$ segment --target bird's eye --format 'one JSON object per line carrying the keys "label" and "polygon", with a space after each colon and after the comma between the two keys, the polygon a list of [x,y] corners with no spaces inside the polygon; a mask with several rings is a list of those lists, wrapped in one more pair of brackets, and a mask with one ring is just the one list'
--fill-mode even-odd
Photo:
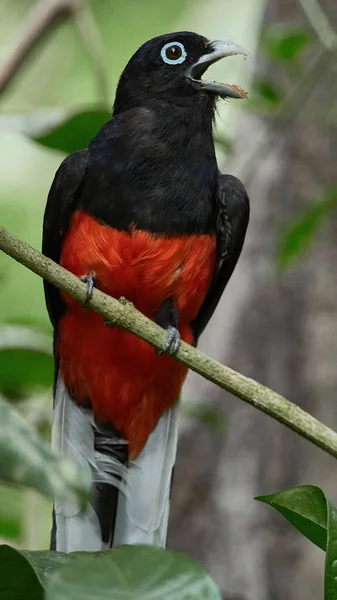
{"label": "bird's eye", "polygon": [[164,45],[161,51],[161,56],[165,63],[170,64],[179,64],[185,61],[187,55],[184,46],[179,42],[171,42]]}

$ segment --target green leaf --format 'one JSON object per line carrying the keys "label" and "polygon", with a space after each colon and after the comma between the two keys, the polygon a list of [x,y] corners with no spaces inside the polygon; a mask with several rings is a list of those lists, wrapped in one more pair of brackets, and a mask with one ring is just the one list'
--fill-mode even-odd
{"label": "green leaf", "polygon": [[92,138],[96,135],[101,128],[111,117],[111,113],[105,110],[88,110],[69,115],[67,119],[60,124],[44,134],[33,138],[34,140],[47,147],[62,151],[68,154],[80,149],[87,147]]}
{"label": "green leaf", "polygon": [[279,512],[300,532],[317,546],[326,551],[325,570],[325,600],[336,600],[337,596],[337,511],[333,504],[327,498],[322,490],[315,486],[299,486],[278,493],[257,497],[256,500],[267,503]]}
{"label": "green leaf", "polygon": [[13,349],[0,352],[0,392],[10,398],[21,397],[29,392],[30,390],[40,386],[50,388],[53,381],[53,361],[52,357],[44,353],[20,349],[16,350]]}
{"label": "green leaf", "polygon": [[153,600],[157,598],[163,600],[221,600],[221,596],[217,587],[201,566],[194,560],[182,554],[149,546],[121,546],[110,551],[93,555],[84,554],[79,556],[68,565],[55,571],[46,582],[46,600],[92,600],[96,598],[103,600]]}
{"label": "green leaf", "polygon": [[302,29],[290,31],[288,27],[286,29],[283,27],[277,26],[268,28],[268,30],[263,39],[263,46],[269,57],[281,61],[287,62],[294,61],[307,46],[311,42],[311,37],[307,31]]}
{"label": "green leaf", "polygon": [[20,536],[21,530],[21,525],[19,519],[14,519],[4,518],[0,518],[0,534],[1,538],[5,538],[8,540],[12,539],[16,539]]}
{"label": "green leaf", "polygon": [[281,94],[279,90],[277,90],[276,86],[270,82],[259,78],[255,78],[254,84],[253,88],[255,93],[266,102],[270,105],[275,106],[275,107],[279,105],[281,101]]}
{"label": "green leaf", "polygon": [[6,397],[15,398],[27,394],[31,388],[46,387],[51,387],[53,379],[52,336],[44,334],[27,327],[0,324],[0,393],[3,393]]}
{"label": "green leaf", "polygon": [[43,600],[44,596],[43,588],[32,566],[22,553],[7,545],[0,545],[0,596],[1,600],[17,600],[21,599],[30,600]]}
{"label": "green leaf", "polygon": [[13,539],[19,538],[21,534],[21,522],[23,510],[23,496],[20,490],[1,485],[0,488],[0,496],[1,500],[0,505],[0,538]]}
{"label": "green leaf", "polygon": [[153,600],[157,598],[166,600],[221,600],[221,596],[217,587],[199,563],[183,554],[151,546],[121,546],[106,552],[76,552],[67,554],[58,552],[34,552],[23,550],[14,554],[21,554],[34,570],[38,579],[46,591],[46,600],[93,600],[99,597],[100,600]]}
{"label": "green leaf", "polygon": [[82,108],[76,111],[72,110],[58,109],[22,114],[0,115],[0,130],[7,132],[16,132],[21,133],[34,140],[46,147],[68,153],[87,147],[92,138],[96,135],[101,128],[112,117],[112,112],[95,105],[89,108]]}
{"label": "green leaf", "polygon": [[301,486],[292,488],[273,494],[255,497],[256,500],[267,503],[279,512],[299,531],[322,550],[326,550],[327,534],[327,516],[326,499],[322,490],[315,486]]}
{"label": "green leaf", "polygon": [[[28,564],[35,575],[40,585],[45,589],[48,581],[52,574],[57,570],[66,565],[71,565],[78,557],[90,555],[99,557],[100,553],[87,553],[81,552],[65,553],[53,551],[32,551],[20,549],[15,550],[11,546],[5,545],[0,545],[0,571],[2,567],[2,561],[10,566],[7,578],[6,576],[6,587],[10,588],[15,585],[14,579],[18,577],[18,573],[22,567],[28,571],[28,570],[22,559]],[[21,595],[15,596],[9,597],[14,600],[21,598]],[[0,591],[1,589],[1,580],[0,582]],[[4,598],[0,595],[1,600]],[[22,598],[26,597],[22,594]],[[14,570],[17,566],[17,571]]]}
{"label": "green leaf", "polygon": [[309,246],[323,221],[330,216],[332,212],[337,206],[337,187],[332,186],[319,200],[307,209],[294,221],[285,229],[281,236],[278,246],[276,260],[278,268],[281,270],[285,268]]}
{"label": "green leaf", "polygon": [[325,572],[325,600],[336,600],[337,596],[337,511],[333,504],[326,498],[327,512],[327,522],[328,534],[326,551]]}
{"label": "green leaf", "polygon": [[[57,570],[66,565],[71,565],[79,556],[86,556],[90,553],[72,552],[74,553],[65,553],[53,551],[37,551],[19,550],[29,562],[34,569],[37,576],[41,584],[46,588],[47,583],[52,574]],[[95,555],[95,553],[91,553],[90,555]]]}
{"label": "green leaf", "polygon": [[20,416],[4,399],[0,397],[0,479],[9,483],[31,487],[50,497],[56,497],[60,499],[69,498],[70,495],[74,495],[82,502],[87,498],[90,487],[90,475],[88,471],[67,460],[60,458],[54,453],[33,433]]}

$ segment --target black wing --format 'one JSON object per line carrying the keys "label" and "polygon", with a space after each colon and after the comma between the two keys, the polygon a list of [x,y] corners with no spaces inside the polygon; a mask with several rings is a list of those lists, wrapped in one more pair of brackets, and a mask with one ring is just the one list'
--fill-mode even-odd
{"label": "black wing", "polygon": [[[58,263],[60,258],[63,239],[68,228],[71,215],[80,205],[80,198],[87,165],[87,150],[81,150],[70,155],[65,159],[57,171],[49,193],[44,216],[42,251],[47,256]],[[108,542],[112,536],[118,496],[118,491],[115,487],[101,483],[93,486],[91,502],[96,512],[101,525],[103,541]],[[51,321],[54,327],[54,358],[55,362],[54,395],[55,396],[58,373],[58,354],[56,350],[57,324],[65,309],[59,290],[44,280],[45,295],[47,307]],[[103,435],[95,426],[94,431],[94,443],[97,450],[108,455],[112,444],[112,457],[126,460],[127,456],[127,445],[116,442],[116,435]],[[55,513],[53,508],[53,523],[51,535],[51,549],[56,550],[56,526]],[[119,458],[118,453],[122,445],[124,451]]]}
{"label": "black wing", "polygon": [[[63,238],[68,228],[70,218],[72,214],[77,207],[79,202],[79,192],[86,170],[86,162],[87,150],[80,150],[70,155],[63,161],[55,175],[49,194],[44,215],[43,231],[42,252],[47,256],[56,262],[59,263]],[[56,327],[59,320],[64,310],[64,306],[58,289],[44,280],[45,298],[49,316],[53,326]]]}
{"label": "black wing", "polygon": [[192,324],[193,331],[197,341],[211,317],[234,270],[242,249],[249,220],[249,200],[244,186],[235,176],[218,174],[218,188],[216,200],[218,208],[217,231],[217,256],[215,269],[210,288],[196,318]]}

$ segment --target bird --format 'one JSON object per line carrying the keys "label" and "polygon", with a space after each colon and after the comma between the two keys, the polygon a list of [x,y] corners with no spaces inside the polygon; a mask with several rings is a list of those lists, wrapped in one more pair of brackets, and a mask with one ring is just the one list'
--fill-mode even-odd
{"label": "bird", "polygon": [[[221,173],[218,168],[213,137],[213,125],[218,99],[244,98],[246,94],[239,86],[210,81],[203,77],[209,66],[227,56],[248,54],[243,48],[229,41],[210,41],[200,34],[184,31],[158,36],[144,43],[129,60],[118,82],[111,118],[85,148],[67,156],[57,171],[49,192],[44,215],[42,249],[44,254],[83,280],[87,290],[86,302],[82,304],[45,281],[44,285],[46,304],[54,332],[53,345],[55,369],[52,445],[59,453],[91,469],[92,488],[88,507],[84,508],[74,499],[54,502],[51,549],[67,552],[79,550],[101,551],[123,544],[150,544],[165,547],[178,433],[179,399],[188,368],[173,359],[181,340],[196,346],[234,270],[242,249],[249,219],[249,200],[244,185],[233,175]],[[146,316],[168,332],[161,352],[118,326],[109,326],[102,316],[90,309],[90,301],[95,288],[118,299],[124,297]]]}

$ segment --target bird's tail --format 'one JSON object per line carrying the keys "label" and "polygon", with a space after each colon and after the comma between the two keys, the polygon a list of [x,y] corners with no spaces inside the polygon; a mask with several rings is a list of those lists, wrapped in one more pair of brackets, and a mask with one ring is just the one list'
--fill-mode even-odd
{"label": "bird's tail", "polygon": [[117,432],[111,428],[97,424],[93,418],[91,410],[81,408],[73,401],[60,375],[55,386],[54,415],[52,434],[52,444],[62,455],[72,459],[81,464],[89,465],[92,471],[93,483],[89,508],[84,511],[77,502],[55,502],[51,549],[66,552],[83,550],[88,551],[104,550],[116,545],[144,543],[165,546],[168,520],[171,483],[176,454],[178,421],[178,401],[170,410],[163,414],[141,453],[136,460],[128,462],[127,442],[119,436]]}
{"label": "bird's tail", "polygon": [[114,545],[129,544],[151,544],[159,546],[165,546],[169,513],[170,496],[173,472],[176,454],[178,431],[178,401],[171,409],[165,412],[160,419],[156,427],[150,435],[144,448],[137,458],[129,463],[126,494],[121,493],[119,497],[114,538]]}

